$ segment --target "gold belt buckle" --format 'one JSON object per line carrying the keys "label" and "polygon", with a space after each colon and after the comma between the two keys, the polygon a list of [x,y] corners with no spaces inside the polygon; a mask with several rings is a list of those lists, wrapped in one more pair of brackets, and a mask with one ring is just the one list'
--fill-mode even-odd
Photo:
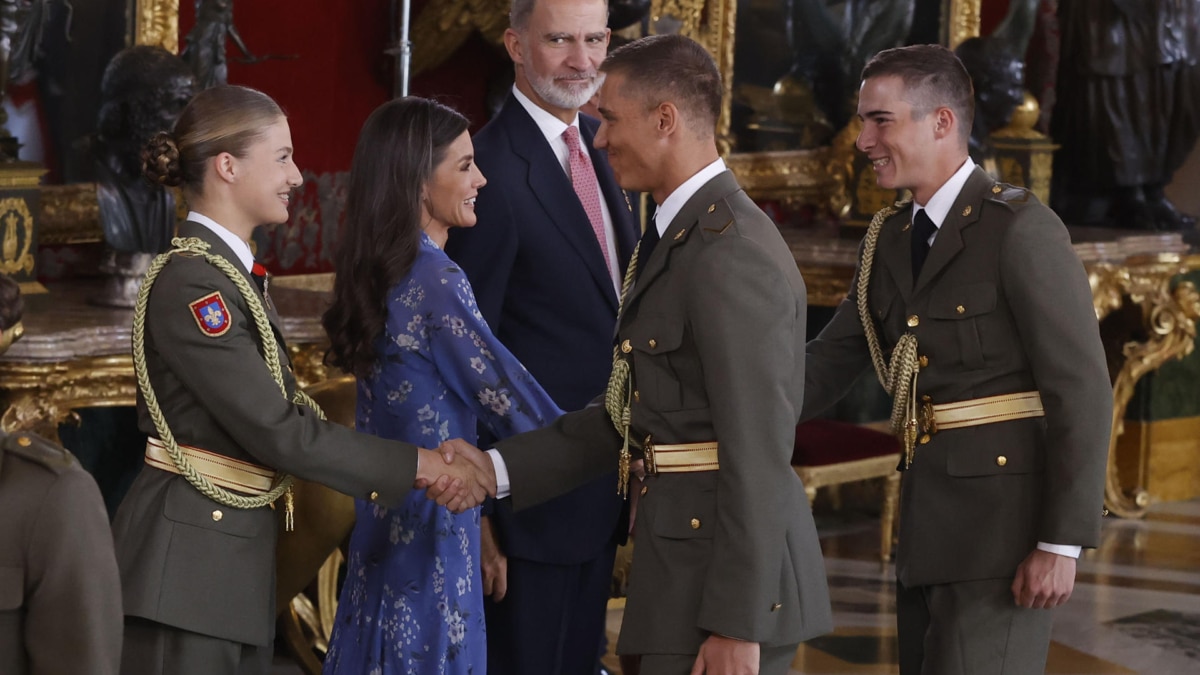
{"label": "gold belt buckle", "polygon": [[652,440],[652,435],[647,435],[643,443],[644,457],[644,467],[646,475],[656,475],[656,466],[654,456],[654,448]]}

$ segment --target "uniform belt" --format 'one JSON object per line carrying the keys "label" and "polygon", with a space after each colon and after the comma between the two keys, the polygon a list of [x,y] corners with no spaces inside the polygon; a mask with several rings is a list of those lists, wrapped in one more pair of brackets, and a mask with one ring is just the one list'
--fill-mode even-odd
{"label": "uniform belt", "polygon": [[[214,484],[224,488],[250,495],[262,495],[270,491],[276,478],[276,472],[272,469],[202,449],[180,444],[179,449],[194,469]],[[171,473],[180,474],[182,473],[172,460],[163,442],[156,438],[150,437],[147,441],[145,456],[145,462],[149,465]]]}
{"label": "uniform belt", "polygon": [[647,436],[643,447],[645,455],[645,465],[647,474],[715,471],[719,468],[718,457],[718,445],[717,441],[695,443],[675,444],[654,444],[651,436]]}
{"label": "uniform belt", "polygon": [[921,406],[920,415],[920,426],[924,433],[933,434],[939,431],[1020,419],[1045,416],[1039,392],[1033,391],[987,397],[944,404],[934,404],[926,397]]}

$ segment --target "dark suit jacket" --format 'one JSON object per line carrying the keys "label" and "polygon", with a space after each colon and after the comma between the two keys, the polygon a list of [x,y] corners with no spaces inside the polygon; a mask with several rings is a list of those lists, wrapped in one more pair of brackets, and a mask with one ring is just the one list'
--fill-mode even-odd
{"label": "dark suit jacket", "polygon": [[[399,503],[411,491],[416,469],[415,446],[365,435],[319,418],[310,410],[285,400],[266,366],[248,306],[231,279],[203,258],[176,254],[164,268],[150,291],[145,330],[147,369],[164,417],[178,442],[269,467],[360,497],[379,492],[378,501],[388,505]],[[270,645],[274,626],[276,518],[271,508],[241,510],[220,505],[195,490],[182,476],[147,466],[140,472],[118,510],[113,525],[126,614],[214,637],[254,645]],[[188,304],[214,291],[220,291],[229,313],[230,329],[218,338],[202,334]],[[199,238],[211,245],[210,251],[242,267],[233,251],[205,226],[185,221],[179,228],[179,236]],[[138,392],[139,428],[149,435],[159,435]],[[268,310],[283,365],[289,364],[275,311]],[[290,396],[297,386],[288,367],[283,377]]]}
{"label": "dark suit jacket", "polygon": [[29,434],[0,434],[0,542],[0,673],[15,675],[62,673],[86,673],[96,675],[116,675],[120,666],[122,623],[119,578],[106,510],[95,481],[67,450]]}
{"label": "dark suit jacket", "polygon": [[[446,251],[468,274],[480,309],[496,336],[527,368],[563,410],[579,410],[605,389],[612,364],[612,335],[618,304],[617,295],[587,216],[568,178],[538,126],[511,93],[501,112],[474,136],[475,159],[488,181],[476,200],[477,225],[452,231]],[[556,500],[514,516],[508,503],[497,504],[495,523],[507,555],[546,563],[575,564],[594,558],[612,538],[621,509],[613,473]],[[599,122],[580,115],[581,139],[591,154],[602,194],[612,217],[620,272],[624,271],[638,236],[628,201],[616,183],[603,153],[591,147]]]}
{"label": "dark suit jacket", "polygon": [[[885,352],[907,331],[913,332],[929,365],[920,370],[917,393],[939,404],[1030,390],[1040,391],[1046,417],[940,431],[916,450],[915,462],[903,478],[897,571],[900,581],[908,586],[1011,576],[1038,542],[1093,547],[1098,543],[1113,396],[1087,277],[1060,219],[1026,190],[996,183],[978,168],[964,186],[937,236],[915,286],[910,272],[911,208],[904,208],[882,224],[869,286],[869,305]],[[857,273],[850,293],[826,328],[808,345],[804,417],[812,417],[841,398],[857,375],[870,366],[869,352],[856,308]]]}
{"label": "dark suit jacket", "polygon": [[[663,474],[647,478],[638,511],[636,548],[618,651],[627,654],[694,654],[710,632],[773,645],[793,644],[831,630],[832,621],[820,547],[805,492],[790,463],[803,386],[806,290],[793,258],[775,225],[742,191],[729,171],[708,182],[682,208],[651,255],[628,299],[616,333],[623,346],[628,341],[636,392],[632,406],[632,436],[640,441],[650,434],[657,443],[719,442],[719,471]],[[547,428],[498,443],[510,474],[513,502],[519,507],[550,497],[565,485],[616,461],[621,442],[601,403],[564,416]]]}

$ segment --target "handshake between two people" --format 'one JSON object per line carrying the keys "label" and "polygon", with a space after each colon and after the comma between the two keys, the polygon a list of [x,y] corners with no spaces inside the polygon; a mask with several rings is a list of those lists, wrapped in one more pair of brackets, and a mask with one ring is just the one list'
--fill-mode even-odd
{"label": "handshake between two people", "polygon": [[455,513],[459,513],[479,505],[488,496],[496,497],[497,479],[491,457],[463,439],[451,439],[443,442],[436,450],[418,449],[417,477],[413,488],[426,490],[426,496]]}

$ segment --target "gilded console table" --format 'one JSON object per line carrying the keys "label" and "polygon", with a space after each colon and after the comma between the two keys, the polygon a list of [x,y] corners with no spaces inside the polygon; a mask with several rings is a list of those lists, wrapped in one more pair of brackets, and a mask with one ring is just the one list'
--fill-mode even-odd
{"label": "gilded console table", "polygon": [[[1103,325],[1114,397],[1104,505],[1113,514],[1124,517],[1142,517],[1153,498],[1141,485],[1128,492],[1122,484],[1117,459],[1117,439],[1124,430],[1125,412],[1139,379],[1173,359],[1180,359],[1193,352],[1197,331],[1196,322],[1200,317],[1200,293],[1190,281],[1177,280],[1180,275],[1200,268],[1200,255],[1187,255],[1177,237],[1148,235],[1122,235],[1116,230],[1072,229],[1073,238],[1087,240],[1077,246],[1089,275],[1098,320],[1111,319]],[[806,281],[810,306],[836,307],[847,295],[857,257],[858,241],[787,229],[784,234]],[[1132,253],[1147,243],[1174,250],[1164,253]]]}
{"label": "gilded console table", "polygon": [[[71,419],[76,408],[134,405],[136,389],[131,353],[132,311],[95,306],[87,301],[100,285],[83,281],[50,286],[50,293],[25,296],[24,336],[0,358],[0,401],[4,409],[0,424],[5,431],[30,431],[56,439],[58,425]],[[283,321],[283,333],[289,345],[295,375],[302,387],[325,379],[329,375],[321,362],[326,338],[319,319],[330,299],[326,293],[273,286],[271,294]]]}

